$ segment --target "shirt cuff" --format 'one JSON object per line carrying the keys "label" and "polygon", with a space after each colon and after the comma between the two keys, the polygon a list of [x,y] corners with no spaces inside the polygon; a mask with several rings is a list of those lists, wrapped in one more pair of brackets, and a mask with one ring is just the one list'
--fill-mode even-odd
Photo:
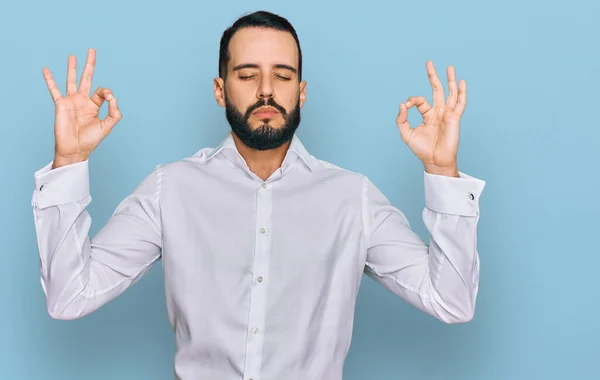
{"label": "shirt cuff", "polygon": [[425,186],[425,201],[427,208],[439,213],[467,216],[475,216],[479,215],[479,198],[485,186],[486,182],[466,174],[459,171],[459,177],[453,177],[433,174],[425,172],[424,182]]}
{"label": "shirt cuff", "polygon": [[89,185],[89,179],[88,160],[67,165],[52,169],[53,161],[48,164],[34,173],[35,188],[32,199],[32,206],[36,206],[41,209],[48,207],[82,200],[89,196],[90,192]]}

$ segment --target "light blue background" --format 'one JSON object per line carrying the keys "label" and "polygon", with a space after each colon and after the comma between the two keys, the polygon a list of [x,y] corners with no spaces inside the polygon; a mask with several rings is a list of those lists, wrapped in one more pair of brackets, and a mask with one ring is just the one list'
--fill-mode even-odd
{"label": "light blue background", "polygon": [[[162,274],[160,264],[122,296],[88,317],[71,322],[55,321],[48,317],[39,278],[38,255],[30,201],[33,188],[33,173],[52,159],[54,108],[40,69],[50,67],[64,94],[68,53],[78,55],[80,75],[88,47],[96,47],[98,58],[94,86],[112,87],[125,117],[91,157],[92,233],[96,233],[118,204],[155,165],[188,156],[205,146],[215,146],[229,129],[222,110],[213,99],[212,81],[217,72],[218,44],[222,31],[242,13],[265,8],[289,18],[297,29],[303,49],[308,96],[298,134],[313,155],[367,175],[410,219],[414,229],[427,240],[420,214],[424,205],[422,165],[401,141],[395,122],[399,102],[414,94],[432,98],[424,62],[432,58],[444,83],[446,65],[454,64],[459,78],[468,81],[468,105],[462,123],[458,169],[488,182],[481,199],[479,238],[481,281],[476,315],[472,323],[447,326],[413,309],[369,279],[364,279],[359,296],[352,347],[346,362],[344,379],[597,379],[600,330],[598,284],[600,257],[598,242],[600,137],[598,117],[600,5],[593,1],[457,1],[338,3],[310,0],[287,5],[277,1],[215,1],[128,2],[4,1],[0,8],[0,155],[2,214],[0,225],[2,246],[0,270],[0,379],[172,379],[174,340],[165,309]],[[419,121],[416,110],[410,112],[413,125]]]}

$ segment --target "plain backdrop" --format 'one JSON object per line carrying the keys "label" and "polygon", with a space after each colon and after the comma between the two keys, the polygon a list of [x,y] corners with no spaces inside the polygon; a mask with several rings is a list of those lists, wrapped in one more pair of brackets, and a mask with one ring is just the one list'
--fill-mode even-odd
{"label": "plain backdrop", "polygon": [[[458,78],[467,80],[468,105],[462,120],[458,169],[486,181],[478,230],[481,271],[480,290],[475,318],[468,324],[446,325],[413,309],[369,279],[364,280],[359,294],[352,345],[345,366],[344,380],[433,379],[596,379],[600,335],[598,270],[600,129],[598,120],[600,54],[598,47],[600,3],[592,1],[387,1],[351,2],[201,1],[13,1],[0,4],[0,198],[2,202],[0,220],[0,379],[112,379],[173,379],[174,335],[167,320],[161,265],[156,265],[139,283],[93,314],[77,321],[54,321],[48,316],[39,278],[39,263],[31,205],[34,172],[52,160],[54,107],[41,72],[48,66],[64,94],[68,54],[78,55],[78,79],[89,47],[97,48],[97,66],[93,85],[113,88],[124,117],[90,158],[92,234],[98,231],[117,205],[157,164],[184,158],[207,146],[216,146],[230,128],[212,95],[213,78],[217,75],[218,45],[222,31],[243,14],[263,8],[283,15],[297,28],[303,50],[307,97],[298,134],[312,155],[366,175],[406,214],[415,230],[428,242],[421,214],[424,202],[422,165],[401,140],[395,121],[399,103],[414,95],[432,96],[424,63],[432,59],[445,86],[447,65],[455,65]],[[414,109],[408,119],[416,126],[421,119]]]}

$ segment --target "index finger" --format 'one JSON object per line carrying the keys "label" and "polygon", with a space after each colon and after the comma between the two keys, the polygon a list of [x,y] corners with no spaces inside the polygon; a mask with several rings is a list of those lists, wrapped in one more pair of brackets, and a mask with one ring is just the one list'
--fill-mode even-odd
{"label": "index finger", "polygon": [[449,66],[447,70],[448,78],[448,84],[449,94],[446,105],[452,109],[456,106],[458,95],[458,91],[456,81],[456,75],[455,70],[453,66]]}
{"label": "index finger", "polygon": [[94,48],[90,48],[87,55],[86,64],[81,76],[80,83],[79,91],[78,92],[89,96],[90,91],[92,86],[92,80],[95,67],[96,59],[96,53]]}
{"label": "index finger", "polygon": [[47,84],[47,86],[49,90],[54,102],[56,103],[56,101],[62,97],[61,93],[56,84],[49,69],[47,68],[43,68],[43,75]]}
{"label": "index finger", "polygon": [[434,106],[440,106],[445,104],[445,97],[443,87],[441,82],[436,72],[433,62],[430,59],[426,64],[428,74],[433,92],[433,100]]}

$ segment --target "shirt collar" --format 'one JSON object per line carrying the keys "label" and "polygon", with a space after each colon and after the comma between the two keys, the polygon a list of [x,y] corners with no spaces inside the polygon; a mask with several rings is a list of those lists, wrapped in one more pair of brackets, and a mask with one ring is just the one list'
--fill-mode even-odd
{"label": "shirt collar", "polygon": [[[301,141],[297,134],[294,134],[290,144],[290,146],[282,164],[282,168],[285,168],[294,162],[290,158],[291,155],[301,159],[307,167],[311,170],[313,169],[309,153]],[[220,144],[211,151],[208,156],[206,161],[208,161],[221,152],[223,154],[228,158],[235,162],[237,158],[242,158],[238,151],[232,136],[231,130],[220,143]]]}

